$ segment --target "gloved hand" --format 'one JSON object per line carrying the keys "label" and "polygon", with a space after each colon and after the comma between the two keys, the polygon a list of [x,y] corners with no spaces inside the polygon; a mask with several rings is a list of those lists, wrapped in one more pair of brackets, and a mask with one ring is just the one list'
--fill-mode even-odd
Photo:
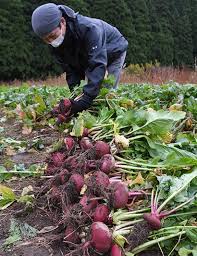
{"label": "gloved hand", "polygon": [[71,109],[71,113],[74,115],[78,114],[77,113],[87,109],[92,105],[93,99],[93,98],[86,94],[83,94],[79,96],[73,100],[70,100],[72,105]]}
{"label": "gloved hand", "polygon": [[61,124],[61,123],[70,121],[71,111],[72,104],[70,100],[68,99],[64,99],[60,100],[60,102],[58,106],[54,107],[55,108],[51,111],[51,115],[54,117],[57,117],[57,125]]}
{"label": "gloved hand", "polygon": [[74,99],[62,99],[59,104],[59,105],[54,108],[51,112],[51,114],[55,117],[57,117],[57,125],[58,125],[64,122],[69,122],[72,116],[76,115],[77,113],[87,109],[91,106],[93,100],[90,96],[83,94],[82,95]]}

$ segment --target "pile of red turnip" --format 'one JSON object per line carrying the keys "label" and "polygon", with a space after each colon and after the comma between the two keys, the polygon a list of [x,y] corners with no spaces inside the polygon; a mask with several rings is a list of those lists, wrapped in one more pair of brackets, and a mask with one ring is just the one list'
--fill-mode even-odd
{"label": "pile of red turnip", "polygon": [[109,145],[102,141],[93,141],[88,137],[83,137],[79,139],[69,136],[64,139],[64,144],[60,150],[51,154],[47,160],[48,166],[44,174],[49,178],[41,188],[39,195],[46,196],[49,207],[51,211],[59,211],[61,218],[58,224],[64,235],[63,241],[69,250],[68,255],[111,255],[122,255],[117,253],[118,250],[121,251],[117,246],[113,244],[112,233],[112,219],[110,215],[111,210],[126,207],[129,197],[128,187],[119,178],[110,178],[115,168],[115,162],[114,158],[111,154]]}

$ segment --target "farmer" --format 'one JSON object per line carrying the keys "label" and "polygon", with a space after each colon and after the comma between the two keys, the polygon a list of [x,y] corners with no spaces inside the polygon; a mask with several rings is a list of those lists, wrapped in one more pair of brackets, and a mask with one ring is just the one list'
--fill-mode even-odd
{"label": "farmer", "polygon": [[98,96],[101,85],[107,71],[109,75],[113,75],[115,78],[114,90],[118,85],[122,68],[125,60],[128,43],[121,33],[114,27],[101,20],[87,17],[75,12],[67,6],[48,3],[37,8],[32,15],[32,26],[35,33],[46,43],[52,46],[52,52],[66,73],[66,78],[69,88],[72,90],[74,86],[79,85],[81,80],[87,79],[87,83],[83,89],[83,94],[78,97],[74,100],[61,100],[59,106],[53,113],[60,114],[62,121],[67,121],[68,117],[74,115],[79,112],[88,109],[91,105],[94,99]]}

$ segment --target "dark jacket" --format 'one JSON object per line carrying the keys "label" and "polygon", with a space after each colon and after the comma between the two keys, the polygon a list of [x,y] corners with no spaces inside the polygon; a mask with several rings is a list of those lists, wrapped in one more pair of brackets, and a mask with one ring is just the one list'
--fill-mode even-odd
{"label": "dark jacket", "polygon": [[105,75],[107,65],[108,65],[128,48],[128,42],[116,28],[101,20],[87,17],[74,12],[73,10],[66,6],[60,5],[59,7],[62,12],[64,18],[66,19],[67,29],[64,41],[61,46],[57,48],[53,48],[53,52],[66,73],[67,81],[70,88],[77,84],[86,77],[88,78],[88,82],[83,89],[84,95],[80,100],[84,101],[84,105],[82,110],[88,108],[91,104],[94,98],[99,94],[100,86]]}

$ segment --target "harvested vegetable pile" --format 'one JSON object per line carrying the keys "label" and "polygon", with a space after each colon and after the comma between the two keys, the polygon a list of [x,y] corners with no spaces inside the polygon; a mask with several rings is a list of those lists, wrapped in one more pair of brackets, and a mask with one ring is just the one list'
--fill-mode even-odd
{"label": "harvested vegetable pile", "polygon": [[[44,209],[50,216],[56,216],[56,229],[59,236],[58,240],[65,248],[65,256],[90,255],[118,256],[147,255],[195,255],[197,251],[197,229],[196,222],[197,210],[196,206],[197,200],[196,188],[197,182],[197,139],[196,135],[197,123],[197,111],[196,107],[197,87],[190,85],[183,87],[176,85],[166,85],[162,87],[142,85],[142,88],[135,86],[126,86],[116,93],[112,93],[105,89],[101,90],[101,94],[89,111],[84,111],[67,124],[63,124],[56,128],[54,120],[50,119],[50,126],[61,131],[63,135],[59,142],[51,151],[46,160],[47,165],[42,176],[39,190],[34,193],[35,206],[37,201],[45,202]],[[43,115],[36,112],[39,122]],[[32,128],[38,123],[35,118]],[[42,106],[45,101],[43,96]]]}

